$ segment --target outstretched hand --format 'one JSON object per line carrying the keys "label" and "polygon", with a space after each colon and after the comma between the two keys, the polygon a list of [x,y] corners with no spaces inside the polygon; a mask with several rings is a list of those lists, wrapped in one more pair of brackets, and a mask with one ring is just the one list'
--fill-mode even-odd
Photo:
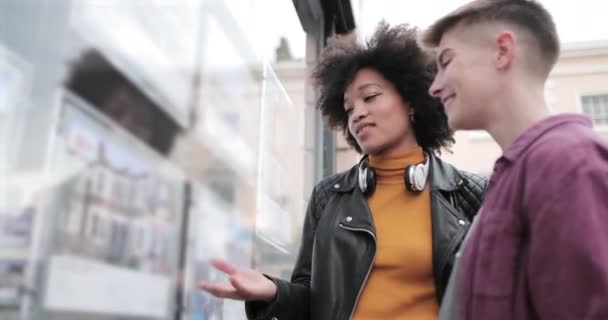
{"label": "outstretched hand", "polygon": [[229,276],[229,281],[224,283],[218,283],[202,282],[198,284],[199,288],[208,292],[217,297],[230,299],[247,301],[254,300],[271,301],[276,296],[277,290],[275,283],[268,279],[263,274],[252,269],[244,268],[239,268],[221,260],[213,259],[211,263],[213,267],[223,272]]}

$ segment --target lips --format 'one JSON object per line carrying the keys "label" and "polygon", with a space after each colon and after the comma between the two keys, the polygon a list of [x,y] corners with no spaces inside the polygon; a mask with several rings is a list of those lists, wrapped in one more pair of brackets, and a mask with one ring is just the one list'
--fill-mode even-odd
{"label": "lips", "polygon": [[441,99],[442,103],[444,106],[455,97],[455,94],[451,94],[447,96]]}
{"label": "lips", "polygon": [[367,128],[374,126],[374,124],[370,123],[363,123],[355,126],[355,134],[358,136],[366,131]]}

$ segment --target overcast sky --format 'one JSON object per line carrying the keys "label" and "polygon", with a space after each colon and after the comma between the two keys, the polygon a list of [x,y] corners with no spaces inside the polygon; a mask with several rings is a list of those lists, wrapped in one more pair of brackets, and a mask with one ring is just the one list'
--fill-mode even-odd
{"label": "overcast sky", "polygon": [[[417,1],[405,0],[351,0],[354,8],[356,23],[361,33],[365,37],[370,36],[378,22],[384,19],[391,24],[408,23],[424,29],[437,18],[470,1],[467,0],[421,0]],[[595,40],[608,40],[608,1],[602,0],[545,0],[541,2],[552,14],[557,25],[559,35],[562,42],[575,42]],[[269,49],[275,47],[281,35],[287,35],[294,57],[303,58],[305,51],[305,37],[297,20],[297,16],[289,6],[293,7],[291,1],[283,0],[267,0],[275,6],[273,12],[282,12],[287,14],[273,15],[273,27],[265,31],[276,34],[270,37],[266,36],[261,42],[269,42],[264,44],[268,55],[275,53]],[[281,24],[282,28],[275,27]]]}
{"label": "overcast sky", "polygon": [[[390,23],[409,23],[422,28],[426,27],[436,19],[441,16],[468,2],[467,0],[437,0],[415,1],[391,0],[352,0],[356,8],[358,4],[358,23],[364,36],[371,34],[377,23],[384,18]],[[562,42],[574,42],[594,40],[608,40],[608,1],[600,0],[545,0],[541,2],[553,16]]]}

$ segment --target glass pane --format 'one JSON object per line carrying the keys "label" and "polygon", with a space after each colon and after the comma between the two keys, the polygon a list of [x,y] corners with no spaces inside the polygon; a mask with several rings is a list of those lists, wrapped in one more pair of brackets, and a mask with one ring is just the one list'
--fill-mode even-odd
{"label": "glass pane", "polygon": [[314,118],[307,81],[306,37],[291,0],[207,0],[145,1],[91,0],[73,1],[5,0],[0,6],[0,227],[0,319],[40,320],[105,319],[243,319],[243,303],[217,300],[196,288],[196,282],[226,280],[222,273],[210,267],[209,260],[215,258],[287,278],[298,250],[302,217],[314,180]]}
{"label": "glass pane", "polygon": [[[219,208],[230,208],[233,219],[223,223],[230,226],[222,240],[214,244],[216,255],[242,267],[252,267],[268,274],[288,278],[299,246],[301,223],[314,174],[306,162],[310,152],[303,143],[313,139],[304,137],[314,125],[306,120],[306,114],[311,108],[305,100],[306,69],[305,52],[305,36],[291,2],[279,1],[210,1],[204,3],[201,36],[199,80],[201,89],[197,91],[196,122],[192,137],[205,151],[205,163],[196,174],[201,184],[197,191],[207,195],[193,198],[213,197]],[[204,317],[222,316],[226,319],[241,319],[244,313],[242,303],[218,300],[203,292],[190,288],[190,313]],[[189,264],[189,284],[208,279],[224,279],[210,267],[209,259],[214,257],[204,249],[207,237],[202,237],[196,242]],[[201,203],[199,218],[193,215],[191,219],[203,219],[192,224],[193,235],[205,235],[210,219],[204,217],[206,203]],[[232,197],[225,197],[223,190],[231,190]]]}
{"label": "glass pane", "polygon": [[586,105],[584,103],[582,107],[583,109],[583,113],[590,115],[592,115],[592,107],[590,105]]}
{"label": "glass pane", "polygon": [[601,94],[603,95],[596,95],[584,96],[581,98],[582,104],[582,109],[583,113],[590,115],[592,118],[594,125],[599,126],[604,126],[608,124],[608,95]]}
{"label": "glass pane", "polygon": [[583,96],[582,98],[582,102],[583,106],[587,106],[590,105],[591,97],[589,96]]}

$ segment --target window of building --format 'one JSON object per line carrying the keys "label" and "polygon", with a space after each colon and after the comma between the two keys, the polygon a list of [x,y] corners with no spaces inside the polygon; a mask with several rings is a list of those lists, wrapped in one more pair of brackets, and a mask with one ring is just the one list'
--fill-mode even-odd
{"label": "window of building", "polygon": [[604,94],[590,95],[585,95],[581,97],[581,104],[583,113],[589,115],[592,119],[594,126],[601,127],[608,127],[608,93]]}

